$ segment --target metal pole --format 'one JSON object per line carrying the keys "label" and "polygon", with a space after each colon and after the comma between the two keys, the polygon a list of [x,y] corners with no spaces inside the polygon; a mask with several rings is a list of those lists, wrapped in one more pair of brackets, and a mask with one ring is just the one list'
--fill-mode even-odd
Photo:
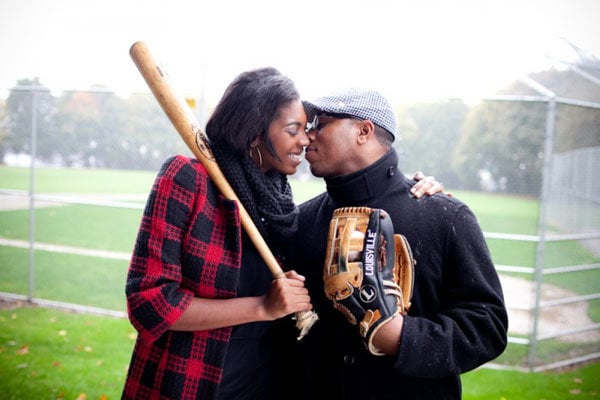
{"label": "metal pole", "polygon": [[35,188],[35,165],[37,141],[37,137],[38,91],[33,88],[32,92],[31,135],[30,166],[29,213],[29,272],[28,295],[28,300],[31,302],[33,298],[34,288],[34,274],[35,270],[34,265],[34,254],[35,232],[35,206],[34,202]]}
{"label": "metal pole", "polygon": [[543,178],[540,199],[540,209],[538,225],[538,234],[539,240],[537,246],[535,272],[535,304],[533,309],[534,315],[533,326],[528,357],[528,363],[531,373],[535,370],[538,342],[539,321],[541,314],[541,294],[543,279],[544,257],[546,237],[547,212],[551,181],[553,145],[556,116],[556,99],[552,96],[548,101],[547,105],[544,150]]}

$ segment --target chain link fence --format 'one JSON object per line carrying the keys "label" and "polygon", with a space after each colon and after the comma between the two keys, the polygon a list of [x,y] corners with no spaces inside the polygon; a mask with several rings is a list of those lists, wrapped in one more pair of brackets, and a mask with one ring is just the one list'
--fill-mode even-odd
{"label": "chain link fence", "polygon": [[[530,122],[516,128],[530,136],[537,135],[543,139],[539,141],[537,152],[539,156],[532,163],[540,163],[541,174],[536,196],[539,200],[536,234],[524,235],[510,235],[499,233],[487,233],[488,240],[510,241],[527,245],[526,256],[511,260],[514,264],[496,264],[503,277],[510,317],[509,350],[495,362],[500,366],[514,365],[534,371],[552,369],[600,358],[600,186],[597,181],[597,173],[600,169],[600,104],[558,97],[555,93],[532,79],[525,79],[525,86],[536,91],[540,95],[524,94],[499,96],[486,100],[494,104],[497,120],[514,120],[514,105],[530,117],[520,119]],[[516,169],[523,168],[523,164],[517,164]]]}
{"label": "chain link fence", "polygon": [[5,166],[0,167],[0,260],[0,291],[3,297],[19,299],[44,305],[125,317],[124,281],[144,203],[156,172],[166,157],[172,154],[191,154],[172,126],[152,95],[148,93],[123,96],[101,88],[92,90],[51,93],[49,89],[32,82],[11,89],[1,109],[0,150]]}
{"label": "chain link fence", "polygon": [[[533,312],[537,323],[533,325],[529,364],[538,369],[561,366],[577,360],[586,360],[600,357],[600,265],[597,260],[600,255],[600,186],[597,181],[600,164],[600,104],[562,99],[548,99],[548,109],[546,146],[551,152],[545,169],[540,221],[540,237],[535,276],[537,289]],[[543,330],[542,316],[551,314],[580,316],[578,322]],[[581,256],[588,251],[591,257]]]}
{"label": "chain link fence", "polygon": [[[125,316],[124,281],[144,203],[158,168],[169,154],[190,154],[151,94],[119,95],[103,89],[55,93],[37,85],[12,88],[0,111],[0,150],[6,165],[0,167],[0,296],[48,305],[119,316]],[[516,218],[524,217],[509,227],[492,196],[475,210],[479,218],[488,221],[487,214],[499,214],[483,228],[503,283],[510,316],[509,348],[489,366],[543,370],[600,358],[600,185],[596,182],[600,164],[600,103],[569,100],[538,91],[499,96],[482,101],[470,126],[481,126],[486,120],[492,137],[514,136],[514,142],[472,141],[470,160],[481,160],[473,175],[468,175],[472,162],[459,164],[460,150],[442,156],[463,166],[453,172],[453,189],[468,189],[475,195],[500,196]],[[198,119],[202,123],[209,107],[196,98]],[[304,185],[312,182],[305,162],[298,173]],[[476,188],[458,183],[461,175],[476,177]],[[444,172],[433,165],[422,170],[443,178]],[[415,131],[424,131],[423,124],[416,123]]]}

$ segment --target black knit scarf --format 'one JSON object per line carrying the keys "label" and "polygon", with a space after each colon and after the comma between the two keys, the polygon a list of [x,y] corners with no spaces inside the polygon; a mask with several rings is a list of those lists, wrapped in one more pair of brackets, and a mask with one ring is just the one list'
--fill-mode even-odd
{"label": "black knit scarf", "polygon": [[293,201],[293,195],[286,175],[273,171],[263,174],[249,156],[241,158],[233,154],[230,149],[221,144],[212,143],[211,147],[214,155],[221,169],[254,222],[268,244],[272,246],[278,246],[283,243],[295,233],[298,227],[298,209]]}

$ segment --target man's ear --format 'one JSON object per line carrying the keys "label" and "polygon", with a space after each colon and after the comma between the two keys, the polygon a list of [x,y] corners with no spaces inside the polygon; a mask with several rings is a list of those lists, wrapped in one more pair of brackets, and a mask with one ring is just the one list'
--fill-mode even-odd
{"label": "man's ear", "polygon": [[358,139],[361,143],[365,142],[371,138],[375,133],[375,127],[372,121],[368,120],[362,120],[359,124],[359,132]]}

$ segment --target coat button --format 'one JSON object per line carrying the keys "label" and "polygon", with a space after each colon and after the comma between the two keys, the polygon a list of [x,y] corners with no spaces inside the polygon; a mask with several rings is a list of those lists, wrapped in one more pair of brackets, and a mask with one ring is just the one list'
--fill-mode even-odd
{"label": "coat button", "polygon": [[356,360],[354,356],[351,354],[346,354],[343,358],[344,363],[351,366],[356,364]]}

